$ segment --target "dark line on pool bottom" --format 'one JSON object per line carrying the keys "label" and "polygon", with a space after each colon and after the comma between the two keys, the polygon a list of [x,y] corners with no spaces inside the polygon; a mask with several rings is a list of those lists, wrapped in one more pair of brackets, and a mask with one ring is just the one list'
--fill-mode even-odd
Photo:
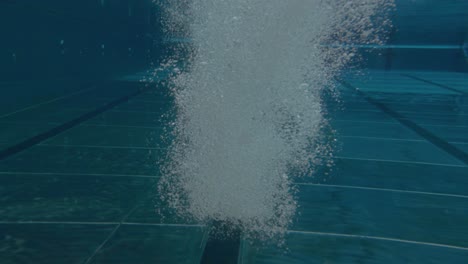
{"label": "dark line on pool bottom", "polygon": [[229,231],[229,224],[221,222],[215,222],[212,226],[209,237],[204,250],[200,264],[237,264],[239,255],[240,247],[240,240],[241,234],[240,230]]}
{"label": "dark line on pool bottom", "polygon": [[368,102],[374,105],[381,110],[398,121],[403,125],[410,129],[425,139],[444,151],[454,157],[461,161],[468,166],[468,154],[454,146],[450,144],[446,141],[426,130],[399,113],[391,109],[384,104],[374,99],[350,84],[343,80],[335,79],[340,83],[347,88],[355,91],[365,98]]}
{"label": "dark line on pool bottom", "polygon": [[17,144],[0,151],[0,160],[3,160],[9,157],[27,149],[48,139],[59,134],[76,126],[92,118],[117,106],[142,93],[148,89],[148,87],[143,87],[130,94],[117,99],[109,103],[90,112],[84,114],[72,120],[60,125],[53,128],[47,131],[25,140]]}
{"label": "dark line on pool bottom", "polygon": [[416,80],[433,85],[438,87],[441,88],[455,92],[461,94],[466,94],[466,93],[462,91],[448,86],[431,81],[421,78],[407,74],[400,74],[403,76]]}

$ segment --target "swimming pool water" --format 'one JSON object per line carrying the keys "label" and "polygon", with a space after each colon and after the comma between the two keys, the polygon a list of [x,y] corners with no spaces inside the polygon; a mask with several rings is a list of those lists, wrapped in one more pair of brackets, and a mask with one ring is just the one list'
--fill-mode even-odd
{"label": "swimming pool water", "polygon": [[[468,138],[468,104],[466,97],[468,79],[464,73],[386,72],[374,71],[364,80],[351,74],[340,79],[341,102],[330,101],[330,121],[342,150],[336,152],[334,168],[320,168],[315,177],[298,181],[300,213],[286,236],[287,249],[241,241],[238,258],[239,263],[443,263],[462,263],[468,256],[466,236],[468,232],[468,166],[467,154]],[[1,118],[2,159],[0,163],[1,227],[0,253],[4,263],[108,263],[199,263],[207,240],[208,227],[179,220],[169,211],[163,213],[165,220],[155,213],[154,202],[158,172],[155,161],[165,148],[158,143],[160,128],[156,120],[167,108],[163,86],[153,86],[103,112],[75,124],[67,130],[51,136],[16,153],[8,148],[84,115],[121,97],[126,97],[145,85],[139,82],[115,81],[111,85],[22,110]],[[113,89],[112,98],[105,89]]]}
{"label": "swimming pool water", "polygon": [[[60,1],[47,0],[41,4],[25,1],[5,1],[0,4],[0,20],[4,26],[17,22],[15,27],[3,27],[0,32],[9,37],[0,43],[0,87],[3,96],[0,100],[0,264],[25,263],[132,263],[427,263],[468,263],[468,77],[466,59],[461,48],[466,39],[464,24],[467,4],[462,0],[443,4],[432,1],[396,1],[401,8],[396,15],[396,31],[390,44],[367,55],[366,74],[350,70],[335,79],[340,99],[324,96],[331,133],[327,136],[336,140],[333,168],[325,165],[316,168],[313,177],[297,179],[299,212],[286,233],[284,247],[252,241],[241,235],[224,241],[209,236],[211,226],[181,219],[170,209],[158,206],[157,183],[161,175],[158,162],[166,153],[167,143],[160,139],[166,119],[161,120],[161,115],[168,112],[174,104],[165,81],[168,71],[155,76],[152,71],[167,51],[157,19],[157,8],[149,7],[151,1],[83,1],[74,5]],[[36,27],[31,26],[31,20],[38,21]],[[29,17],[23,21],[18,14]]]}

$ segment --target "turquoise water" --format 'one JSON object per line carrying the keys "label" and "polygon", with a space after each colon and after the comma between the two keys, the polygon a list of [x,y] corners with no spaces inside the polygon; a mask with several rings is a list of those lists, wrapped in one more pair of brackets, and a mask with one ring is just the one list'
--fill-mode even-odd
{"label": "turquoise water", "polygon": [[[298,210],[285,234],[283,246],[252,240],[239,233],[223,240],[211,236],[212,224],[180,219],[172,209],[160,206],[157,184],[161,176],[159,161],[167,152],[167,142],[160,141],[166,124],[172,118],[160,119],[161,115],[171,112],[174,103],[165,81],[171,69],[154,76],[152,70],[165,55],[170,42],[164,42],[154,6],[148,1],[82,1],[73,5],[59,1],[41,1],[41,5],[26,1],[5,1],[0,4],[1,33],[13,36],[1,42],[0,117],[0,263],[416,263],[466,263],[468,258],[468,73],[462,47],[466,37],[467,5],[463,0],[444,3],[429,1],[397,1],[397,10],[393,17],[396,30],[386,47],[379,52],[367,53],[366,71],[345,70],[335,81],[340,100],[324,92],[323,99],[331,138],[336,139],[333,167],[324,165],[316,168],[312,176],[296,179]],[[31,21],[23,20],[19,14],[27,14]]]}

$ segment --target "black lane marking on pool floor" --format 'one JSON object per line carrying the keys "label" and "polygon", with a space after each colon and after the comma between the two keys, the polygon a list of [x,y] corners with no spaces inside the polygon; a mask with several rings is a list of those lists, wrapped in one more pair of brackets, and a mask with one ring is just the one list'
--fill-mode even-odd
{"label": "black lane marking on pool floor", "polygon": [[466,94],[466,93],[460,90],[450,87],[449,86],[438,83],[428,80],[424,79],[414,76],[407,74],[401,74],[401,75],[418,81],[433,85],[443,89],[447,90],[461,94]]}
{"label": "black lane marking on pool floor", "polygon": [[141,87],[136,91],[132,93],[117,99],[106,104],[90,112],[84,114],[72,120],[57,126],[49,130],[39,134],[35,136],[25,140],[17,144],[0,151],[0,161],[5,159],[18,153],[23,151],[48,139],[74,127],[88,120],[121,104],[126,102],[132,98],[144,92],[150,88],[148,87]]}
{"label": "black lane marking on pool floor", "polygon": [[[241,237],[241,233],[239,230],[230,232],[226,231],[226,228],[229,228],[227,223],[215,222],[212,226],[210,232],[201,260],[200,264],[237,264],[238,262],[240,247]],[[224,235],[225,233],[229,233],[229,235]]]}
{"label": "black lane marking on pool floor", "polygon": [[468,154],[454,146],[450,144],[446,141],[432,133],[421,127],[404,116],[397,112],[391,109],[384,104],[374,99],[350,84],[343,80],[335,79],[345,87],[351,90],[355,91],[359,94],[369,102],[387,114],[395,119],[400,123],[406,127],[410,129],[425,139],[444,151],[459,160],[468,166]]}

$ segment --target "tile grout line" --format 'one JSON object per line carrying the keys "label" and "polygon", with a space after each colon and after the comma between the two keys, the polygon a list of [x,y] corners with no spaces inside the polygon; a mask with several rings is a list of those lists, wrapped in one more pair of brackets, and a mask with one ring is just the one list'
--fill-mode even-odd
{"label": "tile grout line", "polygon": [[[428,107],[433,107],[437,106],[439,107],[446,106],[450,106],[450,104],[432,103],[424,103],[418,102],[420,103],[413,103],[395,102],[390,102],[391,105],[406,106],[414,105],[415,104]],[[346,103],[355,104],[369,103],[365,100],[361,100],[349,99],[351,100],[347,100]],[[468,104],[460,104],[463,106],[468,106]],[[355,109],[357,109],[356,107]]]}
{"label": "tile grout line", "polygon": [[428,80],[414,76],[407,74],[401,74],[401,75],[415,80],[436,86],[443,89],[458,93],[459,94],[466,94],[466,93],[460,90],[438,83]]}
{"label": "tile grout line", "polygon": [[[141,114],[154,115],[158,115],[158,116],[164,112],[149,111],[131,110],[116,108],[115,110],[110,110],[107,112],[114,113],[128,113]],[[90,110],[87,108],[69,108],[66,110],[77,111],[81,111]]]}
{"label": "tile grout line", "polygon": [[141,147],[121,146],[101,145],[84,145],[64,144],[53,144],[41,143],[37,145],[39,146],[50,147],[60,147],[81,148],[91,148],[112,149],[120,149],[141,150],[165,150],[168,148],[154,147]]}
{"label": "tile grout line", "polygon": [[88,173],[81,173],[79,172],[75,173],[71,173],[49,172],[23,172],[17,171],[13,172],[9,171],[0,171],[0,175],[38,175],[49,176],[53,175],[58,176],[86,176],[107,177],[122,177],[143,178],[149,178],[156,179],[161,177],[157,175],[149,175],[117,174],[110,174]]}
{"label": "tile grout line", "polygon": [[148,223],[126,222],[95,222],[69,221],[0,221],[0,224],[6,225],[117,225],[121,224],[123,226],[147,226],[170,227],[204,227],[207,225],[195,224],[172,224],[152,223]]}
{"label": "tile grout line", "polygon": [[359,136],[349,136],[343,135],[337,137],[338,139],[341,138],[353,138],[360,139],[373,140],[392,141],[397,141],[414,142],[426,142],[426,140],[415,139],[405,138],[389,138],[377,137]]}
{"label": "tile grout line", "polygon": [[6,224],[31,225],[58,225],[58,224],[65,225],[116,225],[120,223],[116,222],[92,222],[72,221],[0,221],[0,224]]}
{"label": "tile grout line", "polygon": [[[400,123],[396,121],[392,122],[371,121],[347,119],[335,119],[334,122],[340,122],[357,123],[361,123],[380,124],[391,124],[393,125],[398,124]],[[427,124],[421,124],[421,126],[440,127],[447,127],[454,128],[452,127],[461,128],[468,128],[468,126],[460,125],[445,125]]]}
{"label": "tile grout line", "polygon": [[[373,187],[342,185],[320,184],[309,183],[303,182],[297,182],[293,184],[300,185],[307,185],[321,187],[326,187],[347,188],[354,189],[371,190],[391,192],[396,192],[416,194],[431,195],[452,197],[459,198],[467,198],[468,200],[468,195],[461,195],[446,193],[439,193],[419,191],[415,191],[398,189],[394,189]],[[129,175],[121,175],[115,176],[111,174],[107,175],[101,174],[89,174],[75,173],[77,174],[69,173],[22,173],[20,172],[16,173],[4,172],[0,172],[0,175],[16,174],[35,175],[42,175],[46,176],[51,175],[76,176],[80,176],[82,175],[87,176],[110,177],[119,177],[142,178],[157,179],[161,177],[157,176],[151,176]],[[55,223],[57,222],[37,221],[24,221],[16,223]],[[119,222],[69,222],[72,223],[103,223],[116,224]],[[131,224],[140,225],[143,223],[134,223],[126,222],[123,224]],[[6,223],[1,221],[0,221],[0,223]],[[62,223],[61,221],[56,223]]]}
{"label": "tile grout line", "polygon": [[123,222],[122,225],[127,226],[125,225],[136,226],[152,226],[171,227],[206,227],[206,225],[198,224],[171,224],[153,223],[141,223],[127,222]]}
{"label": "tile grout line", "polygon": [[[140,86],[135,93],[124,95],[123,97],[115,98],[111,98],[107,100],[106,101],[107,104],[111,104],[113,102],[112,99],[116,101],[126,97],[126,99],[115,105],[107,109],[93,117],[82,122],[77,124],[76,127],[80,127],[85,126],[86,122],[104,113],[113,111],[112,109],[118,108],[120,104],[125,104],[129,102],[134,98],[146,93],[151,90],[149,84],[147,84],[143,86]],[[59,135],[57,134],[46,139],[37,145],[41,145],[53,139]],[[107,125],[104,127],[113,127],[115,126],[111,126]],[[92,124],[90,125],[86,125],[89,126],[93,126]]]}
{"label": "tile grout line", "polygon": [[[137,199],[135,206],[126,213],[118,223],[117,225],[111,232],[107,237],[96,249],[88,258],[84,263],[84,264],[88,264],[92,262],[93,261],[95,257],[107,243],[115,234],[120,228],[126,220],[137,208],[139,204],[139,199]],[[143,196],[139,198],[143,199]]]}
{"label": "tile grout line", "polygon": [[322,187],[340,188],[347,189],[367,190],[374,191],[381,191],[388,192],[403,193],[420,195],[424,195],[441,196],[446,197],[457,198],[468,199],[468,195],[459,195],[455,194],[439,193],[432,192],[414,191],[407,190],[391,189],[386,188],[366,187],[361,186],[339,185],[324,184],[304,183],[294,183],[294,185]]}
{"label": "tile grout line", "polygon": [[[83,123],[78,126],[83,127],[103,127],[124,128],[129,128],[158,129],[164,128],[165,127],[161,125],[155,126],[141,126],[135,125],[137,126],[127,125],[115,125],[109,124],[87,123]],[[38,123],[24,122],[9,122],[1,121],[0,119],[0,125],[23,125],[27,126],[42,125],[44,124],[49,125],[59,125],[62,123],[56,122],[49,122],[41,123],[43,122]]]}
{"label": "tile grout line", "polygon": [[93,87],[83,89],[73,93],[59,97],[46,101],[36,104],[17,110],[12,112],[1,115],[0,114],[0,119],[3,118],[8,117],[15,114],[29,110],[34,109],[40,106],[48,104],[65,99],[82,93],[96,89],[98,88],[94,85],[91,86]]}
{"label": "tile grout line", "polygon": [[[395,160],[379,159],[359,158],[352,157],[338,156],[333,156],[332,159],[356,160],[365,161],[385,162],[392,163],[414,164],[423,165],[440,166],[449,167],[453,167],[464,168],[468,167],[467,165],[457,164],[449,164],[439,163],[423,162],[413,161]],[[329,157],[325,157],[323,158],[327,158]]]}
{"label": "tile grout line", "polygon": [[434,243],[417,241],[401,239],[384,237],[373,236],[361,235],[356,235],[337,233],[318,232],[310,231],[288,230],[287,233],[298,234],[304,234],[321,236],[342,237],[349,238],[368,239],[386,241],[403,243],[420,245],[437,247],[453,249],[459,250],[468,251],[468,247],[464,247],[445,244]]}
{"label": "tile grout line", "polygon": [[[468,116],[468,114],[452,113],[444,113],[426,112],[406,111],[400,111],[401,113],[408,114],[417,114],[426,117],[430,116],[441,117],[457,115],[460,116]],[[376,108],[376,110],[364,109],[355,109],[347,107],[343,107],[340,111],[335,111],[338,113],[356,112],[373,113],[382,113],[382,111]]]}
{"label": "tile grout line", "polygon": [[[93,123],[84,123],[79,125],[81,126],[100,127],[133,128],[159,129],[164,126],[144,126],[120,125],[103,124]],[[359,123],[383,124],[393,125],[400,123],[393,121],[391,122],[373,121],[356,120],[350,119],[337,119],[333,120],[336,122]],[[468,128],[468,126],[460,125],[448,125],[428,124],[421,124],[421,126],[440,127],[445,127]],[[1,124],[24,125],[39,125],[45,123],[36,123],[14,122],[8,122],[0,121],[0,126]],[[55,125],[61,125],[57,122],[49,122],[46,124]]]}
{"label": "tile grout line", "polygon": [[140,128],[149,129],[156,129],[163,128],[163,126],[138,126],[120,125],[100,124],[94,124],[92,123],[88,124],[84,123],[79,126],[86,127],[86,126],[97,127],[107,127],[124,128]]}
{"label": "tile grout line", "polygon": [[368,101],[399,122],[406,127],[410,129],[432,144],[468,166],[468,154],[435,135],[423,128],[418,125],[409,119],[406,118],[398,112],[394,111],[388,107],[384,104],[376,100],[369,96],[364,92],[358,89],[347,82],[343,80],[335,79],[339,82],[345,87],[351,90],[355,91],[362,96]]}
{"label": "tile grout line", "polygon": [[88,264],[92,262],[94,258],[105,245],[113,236],[117,231],[120,228],[121,224],[118,224],[111,232],[107,237],[96,249],[91,255],[92,256],[88,257],[84,263],[84,264]]}

